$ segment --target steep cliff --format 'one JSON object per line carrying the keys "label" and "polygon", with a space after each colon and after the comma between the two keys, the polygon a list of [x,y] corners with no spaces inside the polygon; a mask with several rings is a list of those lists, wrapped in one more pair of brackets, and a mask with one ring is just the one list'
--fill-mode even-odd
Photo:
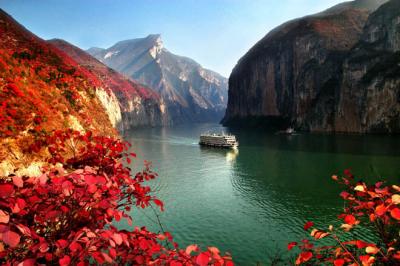
{"label": "steep cliff", "polygon": [[188,58],[175,55],[171,53],[163,47],[162,41],[159,35],[150,35],[144,38],[122,41],[107,49],[96,48],[92,48],[87,51],[102,62],[106,64],[110,67],[146,85],[160,93],[167,105],[171,117],[174,123],[206,121],[217,121],[222,118],[226,107],[227,99],[227,80],[215,72],[202,68],[199,64]]}
{"label": "steep cliff", "polygon": [[101,82],[93,75],[67,55],[30,32],[17,22],[0,8],[0,146],[0,175],[5,175],[17,168],[34,169],[39,171],[40,160],[32,155],[28,148],[36,137],[54,130],[71,128],[82,131],[92,131],[97,134],[117,136],[117,132],[112,125],[111,118],[107,113],[95,92],[101,89]]}
{"label": "steep cliff", "polygon": [[[170,125],[169,117],[162,98],[154,91],[129,79],[109,68],[99,61],[79,48],[63,40],[53,39],[48,42],[63,51],[76,61],[82,67],[97,77],[100,81],[103,89],[97,91],[97,95],[113,118],[114,124],[121,132],[128,129],[141,126],[155,126]],[[105,91],[108,93],[103,93]]]}
{"label": "steep cliff", "polygon": [[[375,10],[386,1],[377,1],[360,0],[341,4],[324,12],[289,22],[275,29],[257,44],[240,60],[230,76],[228,108],[223,123],[245,125],[249,123],[261,124],[271,129],[293,126],[301,130],[345,132],[389,132],[398,131],[396,124],[398,120],[398,89],[395,76],[389,79],[386,74],[394,71],[387,69],[382,77],[381,64],[389,64],[391,68],[396,65],[395,60],[395,49],[398,45],[398,34],[399,30],[397,22],[399,9],[394,8],[398,1],[392,1]],[[391,5],[392,7],[390,19],[386,18]],[[386,83],[382,91],[378,81]]]}
{"label": "steep cliff", "polygon": [[371,14],[366,24],[360,41],[353,49],[343,65],[343,77],[335,120],[336,128],[340,131],[363,132],[400,132],[400,1],[393,0],[381,6],[377,11]]}

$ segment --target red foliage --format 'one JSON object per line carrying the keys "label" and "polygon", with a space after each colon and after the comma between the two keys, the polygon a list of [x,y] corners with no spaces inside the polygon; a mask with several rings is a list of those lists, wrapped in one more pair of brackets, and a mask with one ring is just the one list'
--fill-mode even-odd
{"label": "red foliage", "polygon": [[[400,227],[400,187],[395,185],[391,186],[385,185],[382,181],[370,186],[363,182],[356,182],[350,171],[346,170],[343,177],[333,176],[332,179],[344,185],[346,190],[339,194],[345,201],[346,205],[343,213],[338,216],[344,221],[340,228],[335,230],[331,224],[327,231],[313,229],[310,234],[315,241],[324,238],[333,240],[333,244],[326,246],[316,246],[308,240],[303,240],[302,244],[298,245],[301,252],[296,260],[296,264],[308,263],[315,264],[333,263],[335,265],[361,265],[365,266],[374,264],[381,265],[400,265],[400,242],[398,238]],[[370,243],[357,239],[346,241],[341,240],[336,231],[342,229],[345,233],[362,223],[373,229],[375,234],[378,238],[377,243]],[[303,229],[310,229],[310,222],[307,222]],[[289,250],[296,245],[290,243],[288,247]]]}
{"label": "red foliage", "polygon": [[96,59],[80,49],[62,40],[53,39],[49,42],[67,54],[93,75],[101,82],[103,88],[114,92],[121,102],[124,103],[137,97],[141,98],[142,100],[146,100],[150,99],[155,100],[160,100],[160,95],[149,88],[139,84],[136,82],[111,69]]}
{"label": "red foliage", "polygon": [[144,228],[135,228],[131,231],[119,230],[112,223],[125,218],[131,225],[132,219],[126,212],[132,205],[142,209],[153,203],[163,209],[163,203],[152,194],[150,188],[142,183],[157,176],[148,168],[132,177],[129,169],[121,163],[122,159],[135,156],[127,151],[129,144],[111,138],[94,136],[89,132],[85,134],[69,130],[55,132],[50,137],[46,137],[35,143],[37,150],[45,149],[49,155],[48,160],[55,167],[50,167],[37,177],[23,177],[11,176],[0,181],[0,265],[32,265],[36,264],[87,265],[92,263],[118,265],[134,264],[145,265],[233,265],[229,255],[222,256],[217,248],[211,247],[202,252],[195,244],[183,250],[179,249],[168,232],[153,233]]}
{"label": "red foliage", "polygon": [[[0,60],[0,124],[0,137],[18,137],[22,131],[34,131],[38,134],[58,128],[65,128],[66,119],[67,115],[73,115],[85,129],[101,131],[102,134],[111,135],[115,134],[108,117],[99,101],[91,96],[95,88],[102,86],[102,82],[98,78],[85,68],[81,66],[63,52],[50,45],[25,29],[0,9]],[[94,117],[92,124],[88,123],[85,113]]]}

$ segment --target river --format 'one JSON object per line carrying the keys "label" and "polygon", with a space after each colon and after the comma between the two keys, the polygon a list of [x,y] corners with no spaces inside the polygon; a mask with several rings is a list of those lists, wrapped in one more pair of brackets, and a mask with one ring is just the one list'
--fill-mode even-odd
{"label": "river", "polygon": [[[128,133],[125,138],[133,144],[132,148],[137,154],[137,158],[131,165],[132,169],[141,170],[144,160],[151,161],[154,170],[159,174],[159,178],[149,182],[156,194],[165,204],[165,211],[159,215],[163,226],[171,232],[181,247],[195,243],[199,244],[203,247],[214,246],[231,253],[237,265],[256,265],[257,261],[267,266],[273,257],[289,257],[294,255],[286,251],[287,242],[298,241],[307,236],[302,227],[306,221],[311,220],[322,229],[337,222],[337,216],[343,203],[338,196],[341,188],[330,178],[332,174],[339,174],[349,167],[353,173],[367,181],[374,181],[379,176],[392,183],[400,184],[400,137],[385,136],[299,134],[288,136],[271,134],[255,130],[236,130],[225,128],[217,124],[196,124],[166,128],[139,129]],[[201,132],[219,132],[223,131],[235,134],[240,142],[238,151],[203,148],[197,144]],[[152,230],[159,231],[159,226],[152,221],[155,217],[151,210],[145,211],[133,211],[136,225],[145,225]],[[362,231],[359,237],[370,238],[368,234]],[[128,227],[125,223],[119,227]]]}

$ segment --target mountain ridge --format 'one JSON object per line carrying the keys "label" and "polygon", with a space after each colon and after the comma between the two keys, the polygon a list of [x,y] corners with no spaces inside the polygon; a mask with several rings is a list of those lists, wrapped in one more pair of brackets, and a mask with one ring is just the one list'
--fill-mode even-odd
{"label": "mountain ridge", "polygon": [[165,111],[164,104],[159,94],[148,88],[118,73],[105,65],[89,54],[77,47],[61,39],[53,39],[47,41],[66,53],[83,67],[98,77],[103,83],[107,90],[111,91],[115,94],[121,110],[121,120],[116,127],[122,132],[140,126],[158,126],[169,125],[169,119],[168,115]]}
{"label": "mountain ridge", "polygon": [[110,67],[148,86],[161,94],[167,105],[173,121],[175,124],[191,122],[212,121],[218,121],[222,117],[226,107],[227,97],[227,80],[217,73],[204,68],[194,60],[187,57],[175,55],[167,50],[163,45],[160,34],[151,34],[144,38],[131,39],[118,42],[107,49],[90,48],[86,51],[93,54],[92,55]]}

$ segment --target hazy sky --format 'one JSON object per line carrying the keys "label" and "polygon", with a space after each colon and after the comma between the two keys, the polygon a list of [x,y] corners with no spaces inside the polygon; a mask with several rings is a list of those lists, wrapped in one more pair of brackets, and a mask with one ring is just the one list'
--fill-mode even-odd
{"label": "hazy sky", "polygon": [[298,17],[318,12],[343,1],[339,0],[0,0],[0,7],[10,14],[31,31],[44,39],[56,38],[62,38],[84,49],[94,46],[106,48],[121,40],[142,37],[156,33],[161,34],[165,47],[173,53],[190,57],[207,68],[214,70],[227,77],[238,60],[260,39],[271,29],[288,20]]}

